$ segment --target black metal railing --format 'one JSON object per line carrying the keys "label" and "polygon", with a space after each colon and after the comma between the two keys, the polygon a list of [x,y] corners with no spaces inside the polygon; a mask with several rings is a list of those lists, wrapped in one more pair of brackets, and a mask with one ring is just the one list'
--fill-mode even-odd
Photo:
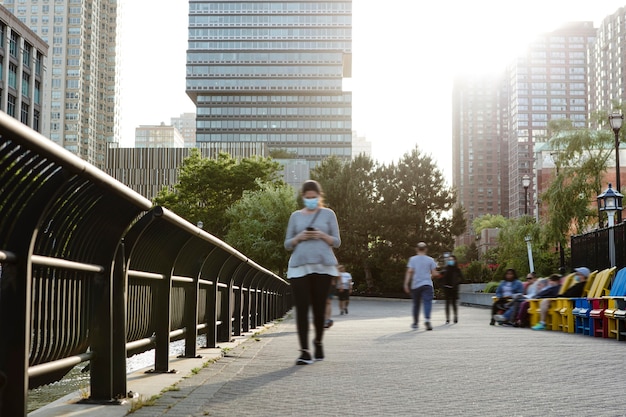
{"label": "black metal railing", "polygon": [[290,288],[287,282],[216,238],[164,208],[152,206],[150,201],[5,114],[0,112],[0,290],[0,417],[26,415],[28,389],[58,380],[77,364],[89,360],[90,378],[90,402],[111,402],[126,396],[126,357],[155,348],[155,372],[169,372],[169,342],[185,338],[185,357],[196,357],[196,336],[206,333],[207,347],[214,347],[219,343],[282,316],[291,306]]}
{"label": "black metal railing", "polygon": [[[571,241],[571,255],[573,267],[582,266],[586,266],[592,270],[602,270],[610,267],[609,242],[610,228],[601,228],[584,234],[572,236]],[[616,268],[620,269],[626,266],[626,223],[621,223],[612,227],[614,236]]]}

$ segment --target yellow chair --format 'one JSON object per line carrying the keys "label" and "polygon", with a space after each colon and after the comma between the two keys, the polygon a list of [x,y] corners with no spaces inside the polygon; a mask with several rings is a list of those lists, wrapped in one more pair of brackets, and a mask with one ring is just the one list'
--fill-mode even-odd
{"label": "yellow chair", "polygon": [[[568,298],[561,298],[556,300],[559,307],[559,315],[560,317],[559,330],[568,333],[574,333],[575,331],[573,310],[574,306],[574,299]],[[591,272],[587,279],[583,290],[582,297],[587,297],[598,274],[597,269],[596,271]]]}
{"label": "yellow chair", "polygon": [[[529,303],[528,313],[531,327],[536,324],[540,321],[540,305],[543,300],[556,300],[556,298],[538,298],[528,299]],[[574,274],[569,274],[562,279],[562,283],[560,288],[558,294],[561,294],[574,284],[574,279],[573,281]],[[546,318],[546,329],[552,329],[552,313],[549,309],[549,313]]]}

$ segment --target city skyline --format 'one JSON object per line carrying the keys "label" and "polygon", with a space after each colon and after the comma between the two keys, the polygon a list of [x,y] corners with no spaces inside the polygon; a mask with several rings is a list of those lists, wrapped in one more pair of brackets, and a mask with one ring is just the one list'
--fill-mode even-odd
{"label": "city skyline", "polygon": [[[466,73],[491,73],[503,70],[539,33],[552,31],[568,21],[591,20],[597,27],[603,19],[625,5],[626,1],[607,1],[601,7],[580,1],[527,2],[515,14],[514,21],[506,4],[488,0],[469,3],[457,1],[450,5],[430,5],[407,4],[399,14],[396,9],[382,10],[367,2],[354,2],[353,7],[353,78],[347,83],[353,94],[353,130],[372,142],[373,159],[387,163],[396,161],[417,144],[424,153],[432,154],[450,185],[452,176],[451,140],[452,134],[451,110],[452,83],[455,75]],[[122,51],[121,120],[121,146],[132,146],[134,128],[141,124],[158,124],[184,112],[196,111],[185,91],[185,64],[187,44],[188,1],[173,9],[166,6],[172,3],[135,0],[123,4],[121,47]],[[139,31],[133,27],[133,21],[152,22]],[[140,39],[151,39],[147,44]]]}

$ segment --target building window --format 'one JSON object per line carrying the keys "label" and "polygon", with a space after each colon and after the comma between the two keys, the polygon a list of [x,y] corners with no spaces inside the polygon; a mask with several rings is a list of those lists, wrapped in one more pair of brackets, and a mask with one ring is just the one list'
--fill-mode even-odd
{"label": "building window", "polygon": [[34,110],[33,115],[33,124],[32,128],[36,131],[40,132],[40,112],[36,110]]}
{"label": "building window", "polygon": [[22,95],[28,97],[29,97],[30,89],[30,78],[29,74],[25,73],[23,73],[22,84]]}
{"label": "building window", "polygon": [[24,43],[24,49],[22,55],[22,60],[23,64],[26,68],[30,68],[31,54],[32,50],[32,46],[28,43]]}
{"label": "building window", "polygon": [[17,47],[18,40],[18,36],[16,32],[11,32],[9,48],[10,55],[13,57],[17,57],[18,48]]}
{"label": "building window", "polygon": [[17,70],[17,66],[15,64],[11,63],[9,65],[8,83],[10,88],[16,89]]}
{"label": "building window", "polygon": [[41,100],[40,83],[39,81],[35,81],[34,86],[34,100],[35,104],[41,104]]}
{"label": "building window", "polygon": [[20,121],[24,124],[28,125],[28,120],[29,108],[28,104],[24,103],[22,103],[21,106],[21,110]]}
{"label": "building window", "polygon": [[13,117],[15,117],[15,113],[16,109],[15,110],[16,99],[14,95],[9,94],[8,96],[7,109],[7,114],[8,114]]}

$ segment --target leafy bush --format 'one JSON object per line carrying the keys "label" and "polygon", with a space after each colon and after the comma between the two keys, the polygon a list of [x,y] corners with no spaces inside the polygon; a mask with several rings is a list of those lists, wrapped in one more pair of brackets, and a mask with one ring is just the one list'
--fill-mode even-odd
{"label": "leafy bush", "polygon": [[465,282],[472,283],[480,283],[487,282],[491,280],[493,275],[492,271],[482,262],[478,261],[473,261],[475,262],[470,263],[463,272],[464,274]]}
{"label": "leafy bush", "polygon": [[484,291],[486,293],[495,293],[498,286],[499,286],[499,282],[493,281],[486,283],[486,285]]}

